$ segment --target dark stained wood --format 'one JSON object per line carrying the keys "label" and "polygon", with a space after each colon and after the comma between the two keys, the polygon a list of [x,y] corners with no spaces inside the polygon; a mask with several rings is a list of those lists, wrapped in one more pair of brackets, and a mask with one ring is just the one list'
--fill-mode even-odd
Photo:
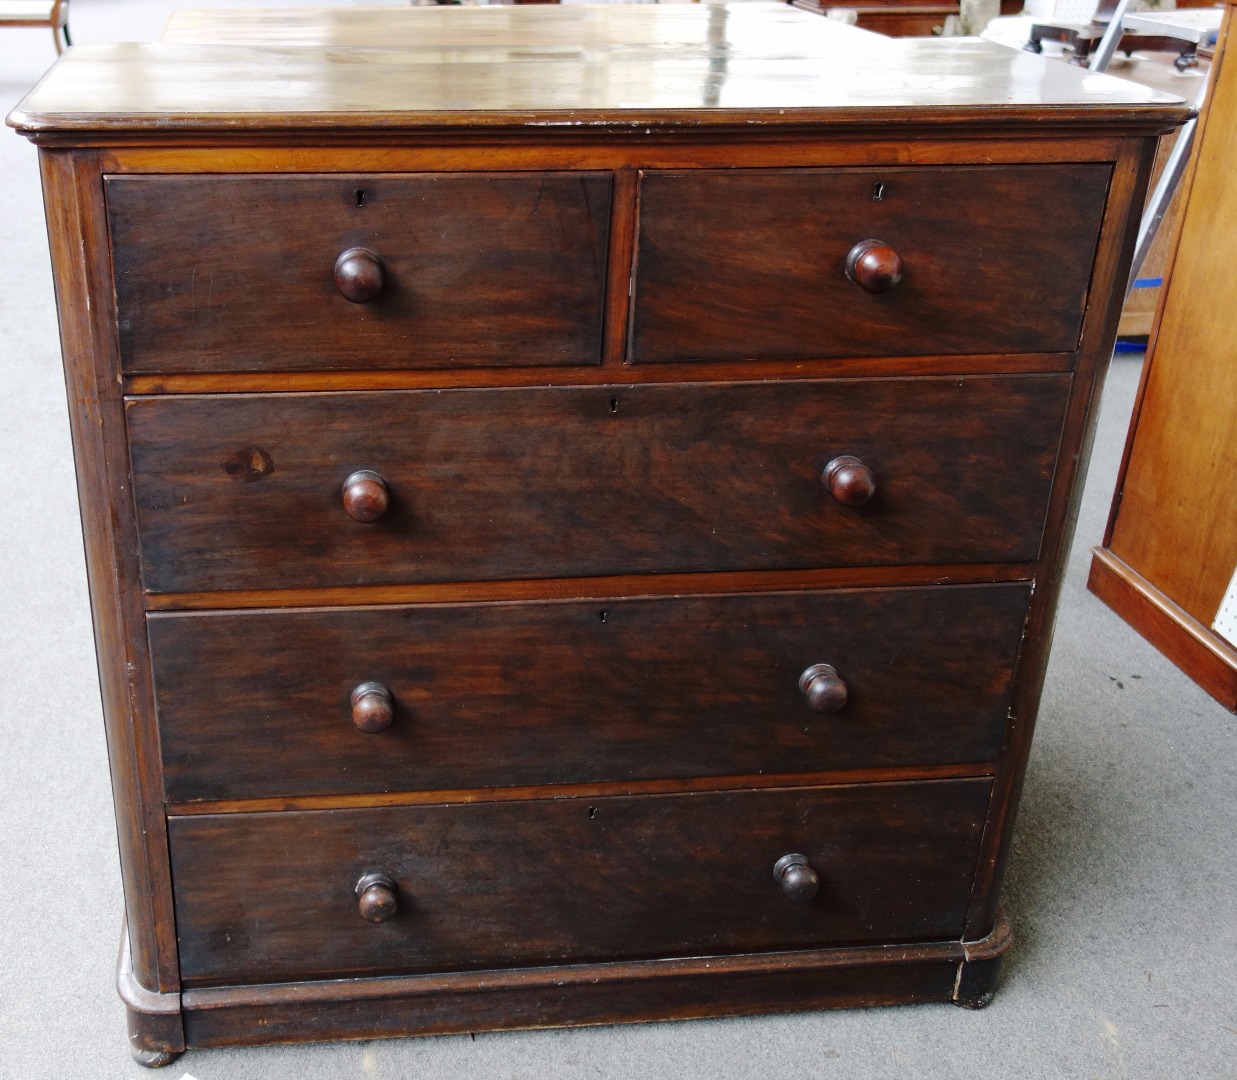
{"label": "dark stained wood", "polygon": [[186,1031],[194,1047],[254,1045],[328,1038],[369,1038],[683,1019],[953,1000],[962,947],[955,942],[916,946],[801,951],[699,960],[658,960],[475,973],[455,977],[430,975],[189,990],[184,994]]}
{"label": "dark stained wood", "polygon": [[1143,203],[1155,154],[1154,141],[1130,141],[1115,166],[1081,338],[1079,362],[1070,397],[1062,443],[1067,450],[1060,459],[1050,502],[1045,544],[1040,556],[1035,600],[1031,606],[1008,723],[1006,745],[997,774],[991,812],[979,864],[967,930],[968,938],[986,937],[996,923],[1002,883],[1011,850],[1013,833],[1045,675],[1066,560],[1079,511],[1095,429],[1098,402],[1111,355]]}
{"label": "dark stained wood", "polygon": [[[631,359],[635,362],[982,352],[1071,351],[1076,347],[1111,169],[1081,164],[918,169],[759,170],[647,172],[642,176]],[[872,292],[847,277],[848,258],[858,242],[874,237],[897,251],[866,277]],[[894,275],[894,258],[904,267]]]}
{"label": "dark stained wood", "polygon": [[357,685],[350,694],[349,700],[353,725],[359,730],[369,735],[389,729],[394,719],[395,711],[390,691],[380,683],[373,681],[367,681]]}
{"label": "dark stained wood", "polygon": [[[336,261],[334,270],[336,285],[343,297],[353,303],[369,303],[380,295],[385,283],[385,275],[382,263],[378,256],[366,248],[352,247],[344,251]],[[364,189],[357,189],[356,196],[359,207],[366,196]]]}
{"label": "dark stained wood", "polygon": [[781,886],[784,894],[790,899],[800,902],[811,901],[819,891],[820,879],[807,857],[796,853],[781,857],[774,865],[774,878]]}
{"label": "dark stained wood", "polygon": [[[251,371],[598,363],[600,358],[611,180],[607,173],[279,176],[112,176],[106,180],[122,357],[128,372]],[[381,263],[378,287],[358,287],[367,302],[350,302],[337,285],[340,253],[363,246]]]}
{"label": "dark stained wood", "polygon": [[827,463],[822,473],[822,481],[829,492],[840,504],[847,506],[860,506],[869,502],[875,493],[876,489],[875,479],[871,470],[858,458],[851,455],[842,455]]}
{"label": "dark stained wood", "polygon": [[97,158],[93,153],[41,155],[40,164],[57,298],[70,427],[77,469],[77,486],[111,777],[115,798],[116,827],[131,948],[131,971],[135,985],[152,990],[176,990],[179,984],[166,835],[159,793],[162,783],[142,609],[136,529],[132,501],[127,492],[129,469],[109,282],[107,236]]}
{"label": "dark stained wood", "polygon": [[[169,821],[182,974],[188,986],[661,956],[687,956],[884,941],[929,941],[960,937],[990,785],[978,779],[916,784],[655,796],[320,812],[182,817]],[[378,928],[358,917],[353,887],[361,872],[388,873],[403,897],[397,914]],[[787,850],[804,853],[821,875],[821,893],[810,903],[791,903],[771,875],[772,864]]]}
{"label": "dark stained wood", "polygon": [[845,266],[847,277],[867,291],[873,293],[882,293],[890,291],[900,283],[904,269],[902,257],[891,247],[878,240],[870,239],[856,244],[847,255]]}
{"label": "dark stained wood", "polygon": [[[695,571],[1035,559],[1053,473],[1068,379],[1060,376],[679,387],[639,386],[562,389],[156,399],[129,401],[128,416],[145,585],[150,592],[167,592]],[[820,471],[840,453],[857,453],[882,479],[876,498],[862,507],[842,507],[821,488]],[[341,510],[337,486],[357,465],[379,471],[391,490],[391,508],[378,523],[359,526]],[[237,478],[226,466],[259,451],[273,463],[261,479]]]}
{"label": "dark stained wood", "polygon": [[[613,781],[769,772],[776,773],[993,761],[1000,748],[1014,667],[1029,597],[1027,585],[1002,585],[538,604],[475,605],[196,615],[151,615],[149,621],[168,801]],[[394,698],[394,722],[381,734],[362,734],[353,725],[349,696],[362,679],[378,680]],[[819,662],[831,664],[847,683],[829,716],[804,701],[802,672]]]}
{"label": "dark stained wood", "polygon": [[[42,147],[137,982],[125,1002],[144,1055],[200,1045],[648,1019],[922,1000],[986,1002],[1007,937],[995,915],[1101,380],[1156,135],[1185,119],[1182,102],[985,43],[887,42],[782,8],[698,6],[635,9],[238,15],[228,43],[76,49],[9,119]],[[389,203],[370,194],[434,187],[456,192],[440,233],[413,247],[441,275],[478,250],[484,289],[441,280],[437,336],[416,333],[416,311],[381,324],[402,299],[409,228],[349,232],[342,225]],[[656,303],[696,313],[662,363],[643,354],[629,286],[656,269],[647,185],[700,182]],[[228,196],[274,191],[187,313],[166,302],[248,208]],[[228,796],[165,803],[149,645],[182,793],[232,773]],[[357,523],[343,506],[346,478],[376,470],[389,497],[379,521]],[[900,281],[887,256],[872,294],[846,276],[846,253],[877,238],[903,261]],[[785,182],[796,227],[769,233],[777,199],[744,205],[726,185],[760,185]],[[224,297],[264,313],[196,339],[220,281]],[[213,224],[146,203],[123,192],[198,192]],[[140,327],[124,296],[142,251],[160,250]],[[268,48],[242,39],[269,20],[321,44]],[[938,306],[919,309],[926,253],[948,267]],[[765,237],[690,260],[738,221]],[[531,265],[498,235],[519,220],[541,245]],[[828,260],[805,261],[805,238],[837,225]],[[857,466],[831,495],[826,466],[849,455]],[[329,212],[300,194],[302,181],[340,196]],[[545,184],[550,206],[576,208],[550,221],[532,211]],[[299,301],[280,274],[313,265]],[[792,900],[773,871],[784,856],[804,857],[789,874]],[[495,194],[504,183],[524,193],[523,218]],[[816,177],[841,186],[813,199],[794,187]],[[857,211],[845,184],[878,173]],[[1049,291],[1013,289],[1028,263]],[[393,745],[403,770],[366,771]],[[546,350],[544,317],[574,346]],[[317,978],[321,974],[432,972],[391,978]],[[426,715],[430,754],[411,756]],[[104,183],[116,193],[110,241]],[[309,226],[280,203],[301,198]],[[200,986],[180,991],[180,964]]]}
{"label": "dark stained wood", "polygon": [[[343,508],[350,518],[360,523],[372,523],[383,517],[390,507],[390,495],[388,487],[380,475],[370,470],[358,470],[345,479],[342,492]],[[261,462],[263,467],[246,473],[246,478],[261,479],[273,465],[268,455],[257,453],[250,457]],[[242,461],[245,455],[240,455]]]}
{"label": "dark stained wood", "polygon": [[858,1006],[953,1000],[965,965],[999,958],[1011,943],[1007,921],[1002,918],[991,936],[981,941],[778,952],[766,954],[617,962],[510,970],[196,989],[184,992],[185,1022],[194,1046],[249,1045],[263,1041],[289,1042],[334,1035],[364,1037],[589,1024]]}
{"label": "dark stained wood", "polygon": [[799,679],[799,686],[808,707],[818,713],[832,714],[841,710],[849,701],[849,690],[846,684],[838,675],[836,668],[830,664],[815,664],[804,670]]}
{"label": "dark stained wood", "polygon": [[[473,12],[406,10],[361,13],[365,63],[357,63],[356,38],[335,30],[318,11],[307,16],[316,45],[273,46],[266,26],[245,49],[235,43],[254,31],[241,25],[227,38],[198,37],[193,44],[79,46],[11,114],[10,123],[39,138],[165,142],[182,132],[208,132],[214,144],[297,131],[320,145],[375,131],[400,139],[409,129],[532,135],[541,142],[579,126],[622,133],[708,130],[749,139],[757,126],[774,125],[782,134],[859,133],[888,138],[893,123],[904,137],[915,131],[986,127],[989,131],[1158,133],[1182,122],[1186,108],[1168,95],[1037,57],[1011,58],[1003,47],[979,40],[882,39],[782,5],[616,5],[598,13],[557,7]],[[277,23],[279,34],[294,32],[298,15]],[[545,18],[566,38],[547,43]],[[897,72],[897,78],[872,77],[876,71]]]}

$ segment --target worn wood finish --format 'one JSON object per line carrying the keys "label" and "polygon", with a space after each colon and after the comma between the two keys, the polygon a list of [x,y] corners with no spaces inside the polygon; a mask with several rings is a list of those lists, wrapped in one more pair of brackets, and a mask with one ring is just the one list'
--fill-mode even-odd
{"label": "worn wood finish", "polygon": [[[1072,351],[1076,344],[1111,169],[1100,165],[1046,165],[1017,167],[833,170],[738,170],[727,172],[645,173],[641,180],[640,221],[632,345],[634,362],[969,352]],[[847,257],[857,243],[870,238],[893,248],[902,265],[899,281],[870,292],[849,278]]]}
{"label": "worn wood finish", "polygon": [[[75,425],[94,594],[137,970],[126,990],[134,1035],[151,1064],[187,1046],[656,1018],[914,1000],[986,1004],[1008,936],[996,912],[1103,365],[1110,347],[1155,135],[1182,121],[1187,107],[1158,94],[982,43],[887,42],[784,9],[696,7],[514,10],[465,14],[477,42],[434,40],[461,12],[386,12],[364,45],[342,45],[330,15],[297,13],[285,25],[317,26],[320,46],[166,45],[75,50],[9,119],[42,146],[49,185],[67,369],[89,389]],[[180,184],[205,194],[258,179],[282,190],[367,177],[424,184],[427,174],[485,188],[496,174],[527,191],[544,175],[599,177],[610,201],[588,220],[607,240],[594,256],[594,351],[557,365],[521,346],[501,366],[445,367],[474,345],[475,320],[418,371],[412,345],[386,369],[366,356],[329,367],[330,335],[314,335],[314,365],[254,368],[254,342],[282,326],[221,338],[213,360],[173,344],[160,353],[187,368],[121,371],[103,183]],[[929,192],[945,176],[1012,174],[1011,206],[1037,176],[1082,178],[1054,189],[1071,214],[1091,199],[1088,226],[1022,245],[1076,285],[1045,329],[1003,328],[995,299],[1022,249],[956,263],[966,301],[927,320],[947,344],[859,346],[630,364],[632,270],[649,271],[638,178],[699,171],[718,181],[712,222],[732,181],[892,171]],[[681,283],[674,304],[746,273],[720,316],[759,330],[804,311],[758,281],[801,257],[799,235],[760,248],[741,273],[727,250]],[[915,294],[919,253],[867,226],[838,247],[842,324],[853,299],[893,305]],[[372,318],[397,280],[386,252],[341,235],[315,286],[349,317]],[[337,747],[397,745],[429,715],[432,752],[371,782]],[[254,786],[196,798],[244,740],[266,764]],[[148,643],[159,672],[180,801],[165,802]],[[323,701],[336,719],[319,769],[277,755],[301,752]],[[797,714],[812,733],[869,717],[864,734],[795,754]],[[804,229],[837,215],[824,201],[802,204]],[[937,220],[944,250],[959,252],[966,229]],[[961,313],[991,338],[980,345],[955,329]]]}
{"label": "worn wood finish", "polygon": [[128,488],[129,467],[109,283],[107,235],[95,154],[47,153],[40,161],[53,269],[55,273],[70,427],[77,470],[77,485],[104,718],[115,803],[117,834],[131,946],[131,970],[138,985],[153,990],[174,990],[179,984],[165,825],[157,794],[162,788],[142,606],[135,520]]}
{"label": "worn wood finish", "polygon": [[[960,937],[990,786],[984,779],[915,784],[599,799],[174,818],[170,821],[182,975],[189,986],[660,956],[681,956],[885,941],[929,941]],[[370,870],[389,874],[400,891],[400,911],[377,928],[358,916],[353,887]],[[811,904],[789,902],[772,876],[774,863],[787,852],[803,852],[822,877],[820,896]],[[726,821],[725,843],[718,844],[717,822]]]}
{"label": "worn wood finish", "polygon": [[[780,133],[860,131],[888,139],[888,124],[983,128],[991,132],[1120,130],[1147,135],[1180,124],[1183,106],[1169,96],[1040,58],[1020,57],[1015,65],[1002,47],[986,42],[889,39],[840,26],[786,5],[613,5],[610,10],[562,15],[556,10],[458,12],[417,9],[374,14],[362,63],[350,62],[347,41],[317,15],[317,47],[273,47],[261,36],[261,61],[234,43],[81,46],[13,112],[12,122],[35,137],[164,142],[177,131],[211,132],[212,141],[244,140],[254,133],[311,132],[319,144],[366,131],[466,129],[493,132],[545,125],[675,133],[687,128],[750,134],[753,124],[774,124]],[[544,21],[565,23],[572,40],[562,49],[543,42]],[[495,45],[469,48],[470,35],[492,35]],[[113,77],[119,65],[130,75],[121,81]]]}
{"label": "worn wood finish", "polygon": [[[597,363],[600,357],[611,177],[603,174],[442,174],[415,176],[354,176],[108,177],[107,192],[123,364],[128,372],[294,370],[475,365]],[[381,260],[380,283],[365,302],[350,302],[336,286],[336,258],[360,246]]]}
{"label": "worn wood finish", "polygon": [[1036,596],[1029,616],[1009,718],[1006,747],[997,774],[991,813],[966,932],[972,939],[986,936],[996,923],[1003,877],[1011,853],[1013,833],[1052,640],[1057,607],[1066,563],[1082,497],[1098,413],[1097,407],[1112,350],[1139,223],[1139,217],[1154,158],[1155,142],[1149,140],[1128,142],[1115,166],[1092,281],[1091,299],[1084,317],[1078,369],[1072,385],[1062,441],[1064,451],[1058,463],[1037,574]]}
{"label": "worn wood finish", "polygon": [[[159,592],[653,572],[771,569],[833,565],[1025,560],[1036,558],[1056,455],[1068,377],[1032,377],[899,381],[846,381],[771,385],[637,386],[582,389],[156,399],[130,401],[128,415],[146,589]],[[862,507],[843,507],[824,490],[819,473],[839,452],[858,454],[877,475],[878,495]],[[357,467],[379,471],[391,490],[391,507],[379,521],[361,526],[341,511],[339,485]]]}
{"label": "worn wood finish", "polygon": [[[1030,593],[1025,584],[1004,585],[579,603],[476,605],[151,617],[149,623],[167,798],[173,802],[355,792],[545,784],[994,761],[1001,747],[1012,675]],[[368,679],[390,689],[395,715],[380,736],[354,728],[351,694]],[[834,667],[847,686],[845,705],[823,716],[801,696],[800,673],[823,661]]]}
{"label": "worn wood finish", "polygon": [[[1237,193],[1233,189],[1231,149],[1237,139],[1237,59],[1233,55],[1233,11],[1228,8],[1217,49],[1213,86],[1196,137],[1196,145],[1182,197],[1183,219],[1149,352],[1104,544],[1113,560],[1092,575],[1122,564],[1169,605],[1157,619],[1140,602],[1144,588],[1110,588],[1101,595],[1150,640],[1232,710],[1237,675],[1232,645],[1210,629],[1237,566],[1237,497],[1231,492],[1237,452],[1232,433],[1237,425],[1237,394],[1231,314],[1237,291],[1228,252],[1237,238]],[[1200,652],[1196,628],[1213,639]]]}

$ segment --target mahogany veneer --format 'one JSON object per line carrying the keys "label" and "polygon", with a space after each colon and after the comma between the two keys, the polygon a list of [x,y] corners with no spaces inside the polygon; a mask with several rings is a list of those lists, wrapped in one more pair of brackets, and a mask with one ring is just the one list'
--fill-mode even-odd
{"label": "mahogany veneer", "polygon": [[931,1000],[986,1004],[1010,933],[997,908],[1101,371],[1109,353],[1156,137],[1186,118],[1182,102],[982,42],[887,41],[790,9],[744,6],[432,9],[178,16],[161,46],[75,48],[9,119],[40,145],[125,882],[127,931],[118,979],[139,1061],[163,1064],[187,1047],[652,1019]]}

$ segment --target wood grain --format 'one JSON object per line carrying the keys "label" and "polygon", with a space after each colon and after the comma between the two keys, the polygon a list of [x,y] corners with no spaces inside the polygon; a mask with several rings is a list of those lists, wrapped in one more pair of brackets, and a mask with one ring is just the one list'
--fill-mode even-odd
{"label": "wood grain", "polygon": [[[1031,590],[1008,585],[568,603],[477,605],[149,617],[166,795],[170,801],[592,782],[768,772],[772,773],[993,761],[1001,747],[1014,665]],[[800,693],[799,673],[821,661],[833,665],[849,687],[847,704],[833,716],[812,712]],[[390,690],[396,704],[393,724],[377,734],[362,733],[352,724],[350,693],[372,679]]]}
{"label": "wood grain", "polygon": [[127,490],[129,468],[110,293],[106,226],[97,158],[92,154],[41,154],[40,164],[53,267],[57,282],[57,304],[91,608],[112,785],[134,981],[147,990],[171,991],[179,986],[166,835],[158,792],[162,786],[142,606],[136,530],[132,501]]}
{"label": "wood grain", "polygon": [[[309,17],[317,45],[156,44],[79,46],[11,114],[10,123],[35,136],[69,133],[71,138],[166,141],[178,131],[210,131],[212,143],[246,139],[251,133],[310,132],[318,143],[353,138],[358,131],[391,133],[453,129],[530,134],[543,143],[548,128],[660,132],[691,128],[749,134],[755,124],[775,124],[783,133],[854,132],[889,138],[891,123],[901,131],[977,129],[1003,133],[1119,130],[1153,135],[1182,121],[1186,106],[1164,94],[1038,57],[1017,57],[991,42],[882,39],[782,5],[622,5],[597,13],[567,7],[548,15],[482,10],[465,14],[404,9],[377,15],[365,33],[366,45],[335,41],[329,14]],[[569,42],[564,48],[542,42],[542,23],[560,23]],[[498,43],[471,47],[461,37],[465,24]],[[435,40],[435,28],[451,35],[448,47]]]}
{"label": "wood grain", "polygon": [[[279,176],[111,176],[106,181],[122,358],[127,372],[248,371],[599,363],[612,179],[605,173],[427,175]],[[357,246],[380,258],[386,283],[369,303],[349,303],[335,285],[336,257]]]}
{"label": "wood grain", "polygon": [[[647,172],[642,176],[631,357],[633,362],[988,352],[1072,351],[1077,343],[1111,169],[1099,164],[972,168],[696,171],[677,173]],[[904,265],[901,282],[887,292],[869,293],[847,278],[847,255],[857,243],[872,238],[894,249]]]}
{"label": "wood grain", "polygon": [[1087,583],[1089,589],[1207,692],[1231,711],[1237,711],[1237,650],[1209,627],[1195,620],[1171,599],[1105,548],[1095,547]]}
{"label": "wood grain", "polygon": [[[1034,559],[1056,458],[1067,376],[922,380],[599,388],[138,399],[127,405],[145,584],[151,593],[671,572]],[[863,507],[842,507],[823,488],[819,472],[842,452],[859,455],[877,476],[878,495]],[[391,508],[378,523],[359,525],[341,511],[338,485],[357,468],[378,470],[391,490]]]}
{"label": "wood grain", "polygon": [[1237,282],[1228,253],[1237,238],[1237,194],[1232,181],[1231,148],[1237,140],[1237,59],[1222,52],[1237,49],[1232,40],[1233,13],[1229,8],[1212,90],[1200,125],[1187,185],[1180,235],[1167,278],[1166,292],[1150,347],[1106,546],[1123,562],[1199,624],[1211,626],[1237,564],[1237,497],[1233,492],[1233,477],[1237,470],[1237,371],[1231,313],[1237,302]]}
{"label": "wood grain", "polygon": [[[915,784],[662,796],[301,813],[183,817],[169,821],[183,978],[194,985],[664,956],[683,956],[887,941],[929,941],[960,937],[990,785],[980,779]],[[352,886],[371,869],[391,875],[400,891],[400,912],[378,927],[359,918]],[[773,863],[787,852],[803,852],[823,878],[819,896],[809,904],[788,902],[772,875]]]}

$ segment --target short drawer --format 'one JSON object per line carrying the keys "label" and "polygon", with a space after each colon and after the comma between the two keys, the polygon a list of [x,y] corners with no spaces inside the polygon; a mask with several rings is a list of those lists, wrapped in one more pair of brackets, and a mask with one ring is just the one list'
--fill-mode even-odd
{"label": "short drawer", "polygon": [[[631,357],[635,362],[1072,351],[1077,345],[1111,170],[1105,163],[1013,166],[699,171],[645,174],[641,179],[638,251]],[[857,243],[879,240],[901,258],[901,280],[887,292],[871,292],[847,276],[847,259]]]}
{"label": "short drawer", "polygon": [[[990,788],[987,778],[902,784],[319,811],[172,817],[168,823],[182,976],[187,986],[721,953],[848,944],[959,939],[962,932]],[[804,855],[820,884],[813,899],[791,900],[774,877],[774,865],[786,854]],[[396,900],[396,913],[378,924],[361,917],[356,887],[366,875],[385,875]]]}
{"label": "short drawer", "polygon": [[[993,762],[1001,748],[1012,676],[1030,590],[1023,584],[679,598],[151,616],[148,621],[168,801],[469,788]],[[844,690],[845,699],[809,700],[813,668],[824,663],[835,670],[817,674],[816,693]]]}
{"label": "short drawer", "polygon": [[[611,180],[607,173],[330,176],[110,176],[106,183],[122,364],[127,372],[268,371],[598,363],[600,355]],[[366,252],[339,266],[341,256],[355,248]]]}
{"label": "short drawer", "polygon": [[[156,593],[681,572],[1033,560],[1038,553],[1070,380],[1064,375],[744,384],[218,396],[132,399],[127,410],[145,587]],[[856,456],[872,472],[876,492],[863,506],[840,503],[821,481],[831,461]],[[348,488],[366,497],[345,507],[344,483],[358,471],[378,476]]]}

